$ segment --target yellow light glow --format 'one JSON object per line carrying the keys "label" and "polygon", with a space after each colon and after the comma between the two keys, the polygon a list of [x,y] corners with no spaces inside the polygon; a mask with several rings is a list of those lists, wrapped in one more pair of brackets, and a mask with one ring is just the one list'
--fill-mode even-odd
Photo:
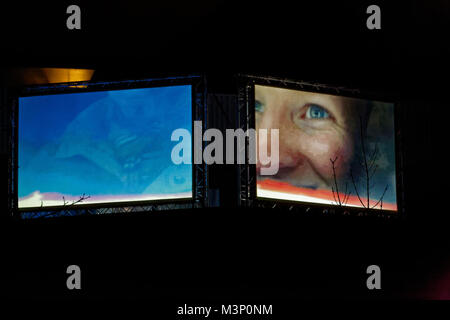
{"label": "yellow light glow", "polygon": [[13,84],[26,85],[49,84],[58,83],[75,82],[90,81],[95,71],[91,69],[84,69],[62,68],[21,68],[12,70],[10,80]]}

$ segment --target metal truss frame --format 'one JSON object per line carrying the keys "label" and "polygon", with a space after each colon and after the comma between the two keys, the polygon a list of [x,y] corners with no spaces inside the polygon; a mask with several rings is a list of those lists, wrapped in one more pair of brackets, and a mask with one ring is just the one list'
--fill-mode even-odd
{"label": "metal truss frame", "polygon": [[[194,196],[194,203],[201,207],[206,207],[208,204],[208,169],[206,163],[195,164],[193,160],[193,180],[194,186],[193,190]],[[202,128],[208,128],[208,124],[207,120],[208,116],[207,111],[207,86],[206,79],[204,76],[200,81],[196,81],[193,85],[194,86],[193,95],[193,121],[202,121]],[[205,149],[207,142],[202,140],[202,150]],[[192,146],[195,147],[194,134],[192,134]],[[192,154],[194,157],[194,152]]]}
{"label": "metal truss frame", "polygon": [[[245,164],[237,164],[239,189],[239,197],[238,201],[240,206],[245,207],[250,207],[256,198],[256,166],[249,164],[249,140],[247,134],[245,144],[245,145],[236,152],[245,154]],[[243,130],[245,132],[251,128],[255,128],[254,95],[254,86],[249,78],[239,78],[238,81],[238,128]]]}
{"label": "metal truss frame", "polygon": [[15,217],[15,213],[17,208],[17,191],[18,181],[17,183],[18,175],[18,146],[17,139],[18,129],[17,125],[18,119],[18,100],[5,89],[5,96],[4,100],[6,104],[6,108],[3,109],[7,111],[8,125],[8,144],[7,148],[8,154],[8,192],[7,196],[8,206],[7,204],[9,217]]}
{"label": "metal truss frame", "polygon": [[77,82],[38,86],[32,86],[8,91],[7,97],[9,125],[8,130],[9,134],[8,185],[8,209],[10,216],[17,219],[48,218],[65,216],[116,214],[123,214],[143,212],[151,212],[167,210],[201,208],[207,206],[207,192],[208,184],[207,167],[205,163],[199,164],[193,164],[193,197],[188,199],[181,199],[135,202],[117,203],[68,205],[50,208],[35,208],[28,210],[18,208],[18,122],[18,97],[22,96],[41,95],[60,93],[69,93],[121,89],[179,85],[183,84],[192,86],[192,122],[201,120],[206,127],[207,115],[207,89],[205,76],[200,75],[173,77],[150,79],[103,82]]}

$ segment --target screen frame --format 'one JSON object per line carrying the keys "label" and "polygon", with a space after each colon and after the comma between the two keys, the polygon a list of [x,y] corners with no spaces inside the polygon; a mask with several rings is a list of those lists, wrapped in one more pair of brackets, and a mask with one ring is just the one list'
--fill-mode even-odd
{"label": "screen frame", "polygon": [[[205,163],[197,164],[192,160],[192,197],[182,198],[113,202],[69,204],[64,205],[40,207],[18,208],[18,162],[19,104],[19,98],[57,94],[80,93],[119,90],[151,88],[187,85],[191,86],[191,147],[194,148],[194,121],[202,121],[203,128],[207,126],[206,107],[206,81],[203,75],[183,76],[133,80],[87,82],[77,82],[30,86],[15,88],[8,102],[11,111],[10,118],[11,123],[10,134],[10,150],[8,186],[8,208],[14,218],[26,219],[40,217],[70,216],[88,214],[126,213],[133,212],[155,211],[203,207],[207,206],[207,172]],[[193,158],[195,152],[191,152]]]}
{"label": "screen frame", "polygon": [[[265,86],[323,94],[327,94],[360,99],[392,103],[394,107],[394,130],[396,185],[397,211],[382,209],[370,209],[334,204],[325,204],[279,199],[257,197],[256,165],[247,163],[238,166],[238,177],[240,186],[239,205],[243,207],[258,208],[284,208],[290,211],[309,214],[313,212],[329,214],[357,215],[362,216],[366,215],[386,217],[405,217],[405,209],[403,179],[402,130],[401,119],[402,107],[395,96],[383,94],[379,92],[322,84],[290,79],[284,79],[272,76],[245,74],[238,74],[238,104],[239,126],[242,130],[255,129],[255,85]],[[249,141],[247,138],[245,149],[247,159],[249,159]]]}

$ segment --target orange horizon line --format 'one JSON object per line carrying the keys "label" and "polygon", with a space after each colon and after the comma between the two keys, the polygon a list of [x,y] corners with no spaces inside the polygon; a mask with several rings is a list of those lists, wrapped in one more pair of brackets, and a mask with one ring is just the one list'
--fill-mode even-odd
{"label": "orange horizon line", "polygon": [[[287,193],[295,195],[299,195],[337,202],[336,191],[333,196],[333,191],[324,189],[320,189],[314,190],[307,188],[294,186],[286,182],[272,180],[270,179],[266,179],[263,181],[257,182],[257,186],[264,190]],[[355,195],[350,195],[347,200],[345,204],[356,205],[354,206],[362,207],[361,200],[366,206],[367,202],[367,198],[359,197]],[[397,211],[398,209],[396,203],[384,202],[383,203],[382,209],[385,209]],[[369,199],[369,206],[374,206],[378,201]],[[345,195],[339,191],[339,197],[342,201]],[[373,209],[381,209],[380,203]]]}

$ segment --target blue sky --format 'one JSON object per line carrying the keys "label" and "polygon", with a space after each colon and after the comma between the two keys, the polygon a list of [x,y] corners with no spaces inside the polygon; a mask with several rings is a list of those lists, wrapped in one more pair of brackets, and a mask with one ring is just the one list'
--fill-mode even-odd
{"label": "blue sky", "polygon": [[[191,86],[163,87],[100,92],[93,92],[24,97],[19,99],[19,198],[38,190],[42,193],[53,192],[71,195],[86,193],[97,195],[139,194],[147,190],[157,193],[159,189],[157,183],[165,184],[169,181],[180,181],[172,185],[174,193],[192,191],[192,174],[190,169],[170,169],[173,165],[170,156],[171,149],[176,143],[170,140],[171,133],[177,128],[192,129]],[[162,193],[170,193],[166,186],[161,186]]]}

